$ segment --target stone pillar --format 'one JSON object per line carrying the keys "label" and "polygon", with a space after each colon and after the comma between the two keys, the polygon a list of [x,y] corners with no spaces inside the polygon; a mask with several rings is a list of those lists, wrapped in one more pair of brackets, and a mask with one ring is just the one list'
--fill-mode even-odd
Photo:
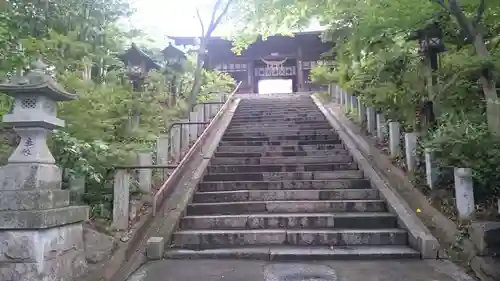
{"label": "stone pillar", "polygon": [[175,163],[179,163],[181,158],[181,146],[180,135],[181,133],[180,126],[178,125],[172,127],[170,135],[171,139],[171,149],[170,151],[172,158],[175,162]]}
{"label": "stone pillar", "polygon": [[393,158],[397,157],[401,155],[400,131],[400,124],[397,122],[390,122],[389,125],[389,144],[390,154],[392,158]]}
{"label": "stone pillar", "polygon": [[[198,136],[198,125],[189,125],[189,137],[190,143],[194,143],[197,140]],[[198,115],[196,111],[194,112],[190,112],[189,115],[189,122],[198,122]]]}
{"label": "stone pillar", "polygon": [[345,110],[350,111],[352,108],[352,104],[351,106],[352,101],[351,96],[349,93],[345,92]]}
{"label": "stone pillar", "polygon": [[405,150],[406,162],[407,168],[409,172],[413,172],[415,170],[417,163],[417,157],[416,153],[417,149],[417,144],[418,134],[416,133],[405,133]]}
{"label": "stone pillar", "polygon": [[374,108],[370,107],[366,109],[367,119],[367,129],[368,133],[373,134],[371,135],[375,134],[376,128],[376,113]]}
{"label": "stone pillar", "polygon": [[[197,122],[205,122],[204,115],[204,107],[203,105],[199,105],[196,109],[197,113]],[[198,134],[198,138],[202,134],[205,128],[205,125],[201,124],[197,126],[198,128],[197,130]]]}
{"label": "stone pillar", "polygon": [[117,170],[115,174],[114,180],[113,195],[113,217],[112,228],[118,230],[127,230],[129,223],[130,189],[130,175],[127,170]]}
{"label": "stone pillar", "polygon": [[0,84],[0,92],[14,97],[13,111],[3,116],[3,122],[14,127],[20,138],[20,143],[8,160],[7,165],[0,167],[0,240],[0,281],[43,280],[72,281],[84,274],[87,268],[83,244],[83,229],[82,222],[88,218],[88,206],[70,206],[70,190],[61,190],[62,174],[47,146],[46,139],[53,129],[64,126],[64,121],[56,117],[57,101],[73,100],[75,96],[68,93],[47,74],[47,66],[39,60],[32,65],[32,70],[22,77],[15,77],[7,84]]}
{"label": "stone pillar", "polygon": [[383,143],[385,140],[386,135],[385,120],[384,116],[380,113],[379,113],[377,114],[376,115],[376,134],[377,140],[379,143]]}
{"label": "stone pillar", "polygon": [[475,206],[474,197],[472,175],[472,170],[469,168],[455,168],[454,171],[455,191],[457,208],[459,217],[462,220],[471,220],[474,216]]}
{"label": "stone pillar", "polygon": [[343,89],[339,88],[338,87],[339,103],[341,106],[345,104],[345,101]]}
{"label": "stone pillar", "polygon": [[430,189],[434,189],[438,181],[438,168],[435,162],[434,155],[434,153],[429,149],[425,149],[424,155],[425,159],[426,180],[427,185]]}
{"label": "stone pillar", "polygon": [[366,109],[364,105],[360,100],[361,99],[357,99],[358,105],[357,104],[358,112],[358,117],[359,121],[361,124],[365,124],[367,116],[366,115]]}
{"label": "stone pillar", "polygon": [[358,107],[358,98],[356,96],[352,95],[351,96],[351,110],[357,109]]}
{"label": "stone pillar", "polygon": [[170,159],[169,152],[169,146],[170,142],[169,137],[167,134],[161,134],[158,138],[156,143],[157,163],[159,165],[166,165],[168,164]]}
{"label": "stone pillar", "polygon": [[85,192],[85,189],[86,177],[81,175],[78,175],[73,178],[70,178],[69,182],[71,202],[74,203],[79,204],[83,203],[82,199]]}
{"label": "stone pillar", "polygon": [[[146,194],[150,194],[151,192],[152,176],[152,169],[148,168],[146,169],[138,169],[139,188],[142,192]],[[153,164],[152,161],[152,153],[148,152],[141,152],[139,153],[138,154],[138,165],[141,166],[150,166]]]}
{"label": "stone pillar", "polygon": [[[180,141],[181,141],[181,146],[180,144],[181,150],[181,159],[183,158],[185,154],[189,149],[190,145],[189,144],[189,125],[185,124],[183,124],[181,128],[181,133],[182,137]],[[186,119],[182,119],[181,122],[187,123],[190,120]]]}

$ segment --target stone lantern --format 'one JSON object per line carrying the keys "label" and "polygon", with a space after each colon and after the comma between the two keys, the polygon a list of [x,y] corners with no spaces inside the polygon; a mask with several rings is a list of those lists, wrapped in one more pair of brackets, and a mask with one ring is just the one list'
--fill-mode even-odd
{"label": "stone lantern", "polygon": [[424,65],[427,70],[426,81],[429,98],[423,102],[420,109],[420,113],[424,118],[422,125],[422,131],[427,132],[428,129],[436,126],[436,120],[431,96],[434,96],[433,89],[433,85],[437,84],[438,57],[439,53],[445,52],[446,48],[444,44],[442,28],[441,30],[438,22],[431,22],[423,28],[415,31],[406,40],[418,40],[419,48],[419,52],[422,57]]}
{"label": "stone lantern", "polygon": [[178,81],[178,77],[184,70],[186,65],[187,59],[186,54],[182,51],[175,47],[171,43],[167,47],[162,50],[163,57],[166,65],[166,72],[169,72],[171,75],[170,85],[171,99],[169,103],[171,105],[176,105],[176,99],[178,92],[178,86],[177,88]]}
{"label": "stone lantern", "polygon": [[86,266],[83,244],[82,222],[88,218],[88,206],[69,206],[69,190],[61,190],[62,173],[47,146],[47,137],[53,129],[64,126],[64,121],[56,117],[57,101],[66,101],[76,98],[60,87],[46,71],[47,66],[38,60],[25,76],[12,79],[9,84],[0,84],[0,92],[15,97],[11,113],[3,116],[3,122],[12,126],[21,138],[20,143],[8,160],[8,164],[0,168],[0,242],[0,280],[5,281],[32,280],[72,280],[85,272]]}

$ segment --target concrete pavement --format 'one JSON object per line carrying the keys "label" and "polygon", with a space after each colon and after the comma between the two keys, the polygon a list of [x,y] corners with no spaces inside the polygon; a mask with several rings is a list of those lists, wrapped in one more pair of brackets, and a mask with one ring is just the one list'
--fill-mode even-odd
{"label": "concrete pavement", "polygon": [[160,260],[162,261],[149,262],[136,271],[127,281],[471,281],[475,280],[464,273],[462,269],[448,261],[432,260],[395,260],[373,261],[334,261],[277,263],[276,262],[239,260]]}

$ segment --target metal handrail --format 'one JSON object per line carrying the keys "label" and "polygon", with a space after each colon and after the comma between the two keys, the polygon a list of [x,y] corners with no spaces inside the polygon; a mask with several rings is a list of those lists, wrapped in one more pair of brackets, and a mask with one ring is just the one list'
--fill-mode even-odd
{"label": "metal handrail", "polygon": [[153,199],[153,211],[152,209],[153,216],[156,215],[156,212],[162,203],[164,199],[163,195],[168,188],[171,184],[182,172],[182,168],[186,165],[187,160],[193,155],[195,150],[200,146],[202,141],[208,134],[208,133],[218,119],[220,119],[223,113],[229,105],[229,103],[232,99],[238,90],[242,83],[241,81],[231,93],[226,100],[223,106],[219,110],[215,116],[210,122],[207,127],[197,139],[193,145],[182,159],[178,166],[172,173],[156,193]]}

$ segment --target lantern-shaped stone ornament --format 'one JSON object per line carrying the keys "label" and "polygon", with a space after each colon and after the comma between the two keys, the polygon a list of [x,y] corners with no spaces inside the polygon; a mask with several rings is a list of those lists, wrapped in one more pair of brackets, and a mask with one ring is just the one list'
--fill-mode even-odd
{"label": "lantern-shaped stone ornament", "polygon": [[128,75],[133,79],[138,78],[144,78],[148,74],[150,70],[155,69],[159,69],[162,67],[157,63],[149,56],[143,51],[139,48],[138,48],[136,44],[132,44],[132,45],[125,53],[120,56],[121,60],[126,64],[127,68]]}
{"label": "lantern-shaped stone ornament", "polygon": [[0,92],[14,97],[14,101],[13,108],[11,113],[3,116],[3,123],[12,125],[21,138],[20,144],[8,160],[8,163],[38,163],[55,164],[55,161],[47,146],[47,137],[50,132],[56,128],[64,127],[64,121],[56,117],[57,101],[66,101],[75,99],[76,96],[68,93],[57,84],[50,75],[46,74],[46,65],[39,61],[33,65],[34,69],[25,76],[12,79],[11,84],[0,84]]}
{"label": "lantern-shaped stone ornament", "polygon": [[25,76],[13,79],[7,84],[0,84],[0,92],[14,97],[12,112],[3,116],[4,123],[11,125],[21,138],[19,145],[8,161],[7,165],[0,167],[0,239],[5,247],[0,247],[0,269],[0,280],[53,280],[70,281],[83,274],[87,267],[83,246],[83,229],[82,222],[88,218],[88,206],[70,206],[69,190],[61,190],[62,173],[49,150],[46,141],[53,128],[64,127],[64,121],[56,117],[56,102],[75,99],[74,95],[68,93],[58,85],[46,71],[46,65],[38,60]]}
{"label": "lantern-shaped stone ornament", "polygon": [[442,31],[438,23],[434,23],[429,24],[424,28],[418,30],[413,33],[407,40],[418,40],[421,54],[426,54],[431,52],[434,53],[438,53],[445,52],[446,48],[444,44]]}
{"label": "lantern-shaped stone ornament", "polygon": [[179,72],[183,70],[187,60],[186,54],[182,51],[174,46],[170,43],[167,47],[162,50],[162,53],[166,64],[169,68],[174,69],[174,70]]}

